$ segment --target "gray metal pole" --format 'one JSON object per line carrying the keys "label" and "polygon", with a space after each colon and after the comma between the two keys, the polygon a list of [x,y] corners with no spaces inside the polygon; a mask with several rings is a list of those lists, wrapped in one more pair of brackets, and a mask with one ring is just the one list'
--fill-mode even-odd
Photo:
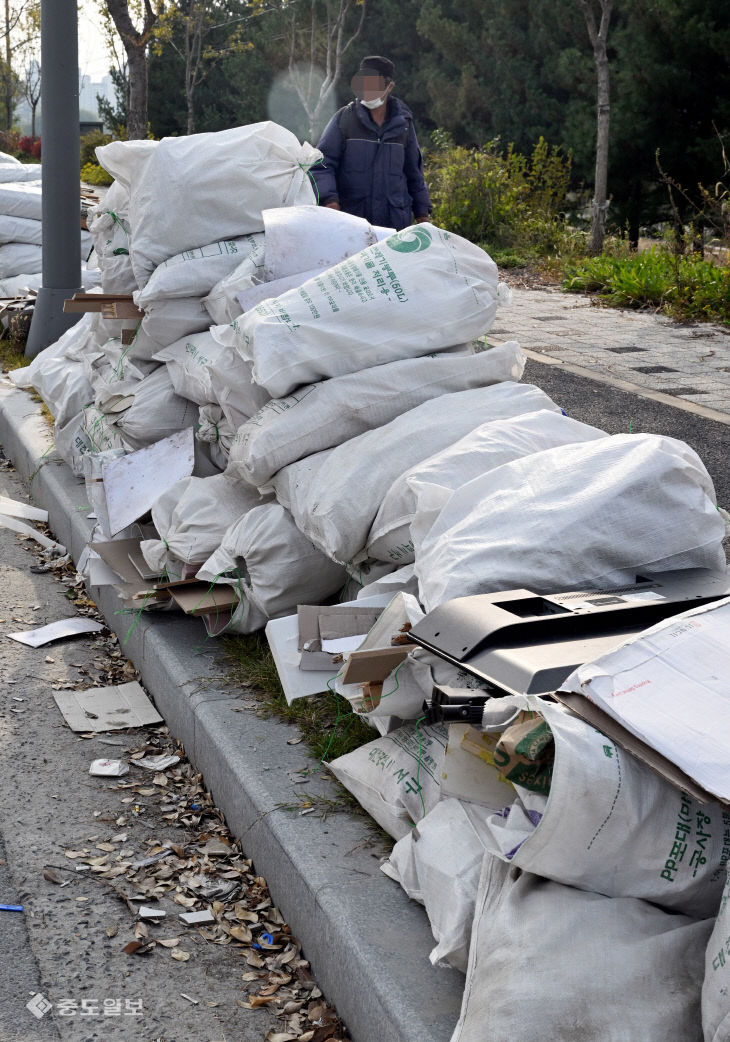
{"label": "gray metal pole", "polygon": [[43,228],[43,285],[39,291],[25,352],[29,359],[57,340],[78,318],[78,314],[64,315],[62,301],[81,288],[80,211],[80,144],[78,90],[78,45],[77,0],[41,0],[42,131],[42,158],[43,180],[42,210]]}

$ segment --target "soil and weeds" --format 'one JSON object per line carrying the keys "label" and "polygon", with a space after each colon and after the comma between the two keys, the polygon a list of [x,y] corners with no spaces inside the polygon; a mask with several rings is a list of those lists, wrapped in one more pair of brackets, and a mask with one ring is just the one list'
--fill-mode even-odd
{"label": "soil and weeds", "polygon": [[[626,235],[616,228],[606,238],[601,256],[588,257],[588,227],[581,217],[577,194],[570,191],[571,157],[540,139],[528,157],[494,139],[481,148],[458,147],[445,132],[435,131],[426,159],[427,176],[434,206],[433,222],[481,245],[497,263],[502,280],[517,288],[561,288],[567,291],[593,294],[597,303],[624,308],[650,308],[682,321],[710,321],[730,325],[730,266],[725,248],[730,240],[730,221],[727,208],[728,190],[722,180],[710,190],[700,187],[702,205],[694,210],[691,225],[683,226],[676,199],[690,196],[664,175],[670,190],[671,227],[661,243],[642,253],[631,248]],[[702,254],[702,238],[712,232],[714,246]]]}
{"label": "soil and weeds", "polygon": [[286,701],[271,651],[263,633],[242,636],[232,635],[221,640],[229,665],[231,679],[245,687],[256,689],[252,693],[264,715],[271,715],[297,726],[313,758],[317,760],[333,760],[373,740],[375,733],[366,721],[353,712],[349,702],[331,690],[321,695],[295,700],[290,706]]}

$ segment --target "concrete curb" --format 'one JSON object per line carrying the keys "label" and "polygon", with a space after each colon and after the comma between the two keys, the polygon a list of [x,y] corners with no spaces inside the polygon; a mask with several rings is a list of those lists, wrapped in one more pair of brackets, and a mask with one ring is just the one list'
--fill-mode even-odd
{"label": "concrete curb", "polygon": [[[297,793],[336,799],[336,788],[324,771],[304,786],[294,784],[289,775],[313,764],[300,747],[286,745],[293,729],[278,720],[262,720],[242,707],[241,691],[225,685],[223,658],[213,642],[205,642],[201,623],[174,615],[139,616],[133,627],[111,587],[93,588],[92,595],[136,667],[172,733],[182,742],[191,761],[202,775],[227,823],[270,886],[272,897],[300,940],[324,994],[334,1003],[356,1042],[447,1042],[459,1014],[464,977],[456,971],[431,967],[427,957],[434,943],[424,911],[380,871],[370,832],[362,818],[340,810],[324,818],[298,815]],[[30,487],[35,502],[48,511],[51,529],[77,560],[90,535],[85,489],[66,465],[53,457],[51,433],[29,395],[0,378],[0,444]]]}

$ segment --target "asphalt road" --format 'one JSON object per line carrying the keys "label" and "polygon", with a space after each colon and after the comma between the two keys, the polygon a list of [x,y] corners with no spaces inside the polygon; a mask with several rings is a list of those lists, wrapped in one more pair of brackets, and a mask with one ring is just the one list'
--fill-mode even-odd
{"label": "asphalt road", "polygon": [[[33,543],[0,526],[0,847],[0,904],[22,905],[22,912],[0,910],[0,1042],[262,1042],[270,1030],[283,1031],[286,1026],[267,1009],[244,1010],[239,1004],[253,985],[241,977],[250,967],[233,947],[205,942],[194,929],[182,926],[168,901],[168,919],[149,928],[151,937],[180,937],[179,947],[190,954],[189,961],[175,961],[171,950],[159,946],[148,955],[128,955],[122,949],[135,938],[135,918],[111,887],[74,868],[83,862],[66,857],[66,851],[88,850],[103,857],[99,844],[113,839],[116,851],[128,845],[130,859],[146,856],[151,841],[163,845],[189,843],[187,831],[164,816],[166,789],[142,789],[140,816],[129,815],[126,784],[136,773],[120,779],[89,776],[89,763],[96,758],[123,758],[147,740],[151,730],[131,730],[83,738],[69,730],[54,701],[54,688],[88,686],[102,678],[112,662],[125,662],[119,644],[103,634],[91,634],[34,649],[8,639],[6,633],[27,630],[77,614],[64,585],[53,573],[37,574],[30,570],[39,564]],[[0,495],[28,503],[27,491],[0,455]],[[39,1019],[25,1005],[39,992],[48,1005]],[[104,1015],[103,1000],[120,1003],[121,1015]],[[73,1013],[59,1013],[64,1002]]]}
{"label": "asphalt road", "polygon": [[666,435],[685,441],[697,452],[714,481],[719,506],[730,508],[730,473],[727,466],[730,455],[730,425],[711,421],[690,412],[571,374],[554,365],[540,363],[529,360],[522,381],[536,384],[548,394],[572,417],[605,430],[611,434],[644,432]]}

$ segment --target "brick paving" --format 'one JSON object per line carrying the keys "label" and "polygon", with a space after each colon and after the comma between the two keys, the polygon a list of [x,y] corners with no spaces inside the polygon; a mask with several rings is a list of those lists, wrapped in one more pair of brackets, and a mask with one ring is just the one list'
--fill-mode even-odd
{"label": "brick paving", "polygon": [[730,329],[707,323],[678,323],[668,318],[645,311],[621,310],[598,306],[585,296],[544,289],[529,290],[513,288],[512,305],[500,309],[491,333],[503,339],[515,338],[527,350],[619,380],[627,381],[642,389],[660,392],[730,415]]}

